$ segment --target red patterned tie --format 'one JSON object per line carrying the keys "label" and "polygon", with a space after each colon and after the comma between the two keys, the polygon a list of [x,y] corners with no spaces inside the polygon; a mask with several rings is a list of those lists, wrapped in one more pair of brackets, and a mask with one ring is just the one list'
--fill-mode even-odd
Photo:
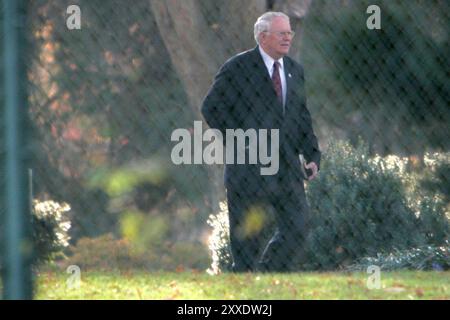
{"label": "red patterned tie", "polygon": [[282,87],[280,75],[279,70],[280,63],[277,61],[275,61],[273,66],[273,70],[272,79],[273,85],[280,103],[283,104],[282,91]]}

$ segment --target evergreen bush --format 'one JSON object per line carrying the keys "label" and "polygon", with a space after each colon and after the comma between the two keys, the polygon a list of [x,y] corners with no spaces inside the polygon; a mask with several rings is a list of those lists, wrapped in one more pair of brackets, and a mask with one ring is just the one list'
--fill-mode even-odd
{"label": "evergreen bush", "polygon": [[[412,250],[419,248],[436,247],[448,248],[450,229],[449,218],[446,214],[447,207],[445,198],[421,192],[418,178],[406,171],[404,164],[393,155],[385,158],[369,156],[368,147],[362,144],[356,148],[345,142],[333,140],[324,154],[320,173],[316,179],[307,184],[307,197],[311,208],[310,229],[305,245],[307,253],[305,263],[298,268],[302,270],[330,270],[343,269],[367,257],[374,257]],[[229,246],[228,216],[225,205],[220,212],[210,216],[209,222],[213,229],[210,240],[210,248],[212,256],[211,274],[230,270],[231,260]],[[412,180],[418,187],[406,187]]]}

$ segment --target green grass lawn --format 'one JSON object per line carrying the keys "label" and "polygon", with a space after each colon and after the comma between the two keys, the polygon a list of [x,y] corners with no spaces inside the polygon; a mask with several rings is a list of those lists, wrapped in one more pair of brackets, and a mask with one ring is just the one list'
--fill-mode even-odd
{"label": "green grass lawn", "polygon": [[37,274],[37,282],[36,299],[196,299],[325,299],[450,299],[450,272],[421,272],[415,271],[381,272],[381,289],[368,289],[367,284],[368,273],[307,273],[285,274],[224,274],[216,276],[212,276],[205,273],[191,272],[169,273],[137,272],[81,272],[81,282],[79,288],[69,288],[67,281],[71,275],[61,272],[45,272]]}

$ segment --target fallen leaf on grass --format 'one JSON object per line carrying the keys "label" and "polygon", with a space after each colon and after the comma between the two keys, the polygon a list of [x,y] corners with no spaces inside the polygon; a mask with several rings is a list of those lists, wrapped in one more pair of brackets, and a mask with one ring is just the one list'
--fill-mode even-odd
{"label": "fallen leaf on grass", "polygon": [[398,282],[394,282],[393,285],[393,287],[398,287],[405,288],[407,287],[403,284]]}
{"label": "fallen leaf on grass", "polygon": [[139,299],[140,300],[142,300],[142,296],[141,292],[139,288],[136,289]]}
{"label": "fallen leaf on grass", "polygon": [[181,273],[185,271],[185,269],[183,265],[179,265],[176,269],[176,270],[177,273]]}
{"label": "fallen leaf on grass", "polygon": [[279,285],[280,283],[281,282],[277,279],[273,279],[272,281],[272,285]]}
{"label": "fallen leaf on grass", "polygon": [[347,284],[348,286],[359,285],[363,285],[363,281],[361,280],[353,279],[349,279],[348,281],[347,279]]}
{"label": "fallen leaf on grass", "polygon": [[392,287],[384,289],[385,292],[394,293],[400,293],[406,290],[404,287]]}
{"label": "fallen leaf on grass", "polygon": [[296,298],[298,293],[297,289],[293,286],[290,286],[291,291],[294,297],[295,298]]}
{"label": "fallen leaf on grass", "polygon": [[177,288],[172,295],[166,298],[166,300],[173,300],[177,299],[180,295],[180,290]]}

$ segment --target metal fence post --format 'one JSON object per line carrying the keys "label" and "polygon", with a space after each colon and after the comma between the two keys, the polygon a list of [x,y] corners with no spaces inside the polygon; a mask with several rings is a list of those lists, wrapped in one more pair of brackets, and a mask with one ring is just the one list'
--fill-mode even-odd
{"label": "metal fence post", "polygon": [[28,186],[27,161],[27,100],[26,87],[25,42],[26,1],[12,0],[3,0],[4,64],[4,107],[3,129],[5,153],[3,167],[5,175],[5,190],[4,199],[5,207],[3,227],[4,231],[3,238],[5,242],[3,250],[3,299],[32,299],[31,253],[32,243],[30,239],[30,214]]}

